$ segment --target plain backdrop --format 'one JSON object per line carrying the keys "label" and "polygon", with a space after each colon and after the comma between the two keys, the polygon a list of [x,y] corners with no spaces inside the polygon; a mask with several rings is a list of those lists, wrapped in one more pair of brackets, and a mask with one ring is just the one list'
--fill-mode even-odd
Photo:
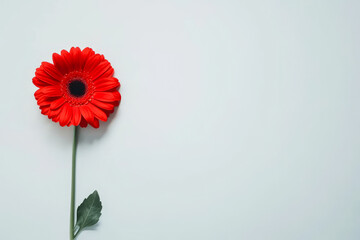
{"label": "plain backdrop", "polygon": [[349,240],[360,240],[360,94],[360,25],[360,2],[343,0],[216,0],[98,1],[0,0],[0,124],[0,239],[13,240],[61,240],[68,239],[70,194],[71,153],[73,128],[61,127],[41,115],[33,95],[37,88],[31,83],[35,70],[42,61],[51,61],[51,54],[75,46],[92,48],[106,57],[112,64],[121,83],[122,102],[115,114],[97,130],[90,127],[81,130],[78,149],[76,205],[80,204],[86,196],[97,188],[103,203],[103,212],[99,224],[79,235],[79,240],[116,239],[123,240]]}

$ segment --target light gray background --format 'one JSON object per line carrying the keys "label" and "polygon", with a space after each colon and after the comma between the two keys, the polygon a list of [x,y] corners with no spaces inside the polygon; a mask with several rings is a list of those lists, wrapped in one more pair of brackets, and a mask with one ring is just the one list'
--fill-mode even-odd
{"label": "light gray background", "polygon": [[1,127],[0,146],[0,239],[14,240],[29,239],[68,240],[72,128],[62,128],[41,115],[33,96],[36,89],[31,80],[41,61],[51,61],[51,54],[72,46],[89,47],[103,54],[111,62],[122,85],[121,92],[123,99],[120,107],[108,123],[102,124],[100,129],[81,129],[78,152],[77,205],[96,188],[99,192],[104,206],[100,223],[93,230],[80,233],[79,240],[115,239],[126,240],[262,240],[266,239],[277,240],[354,240],[360,238],[360,135],[359,120],[360,1],[291,0],[205,1],[196,0],[160,1],[38,1],[8,1],[0,0]]}

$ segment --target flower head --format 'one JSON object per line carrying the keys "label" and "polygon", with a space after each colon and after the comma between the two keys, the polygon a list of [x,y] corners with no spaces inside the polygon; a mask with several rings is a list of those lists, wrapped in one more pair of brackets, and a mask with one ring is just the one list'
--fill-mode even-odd
{"label": "flower head", "polygon": [[99,120],[103,121],[107,121],[108,116],[114,111],[114,107],[120,104],[121,96],[118,90],[120,86],[119,80],[113,77],[114,70],[109,62],[105,59],[103,55],[97,54],[90,48],[86,48],[81,51],[79,47],[73,48],[70,51],[62,50],[60,55],[56,53],[52,54],[53,63],[43,62],[40,67],[36,69],[35,76],[32,82],[39,88],[34,94],[42,114],[47,115],[52,121],[57,122],[62,126],[72,126],[70,125],[85,127],[89,124],[95,128],[99,128]]}

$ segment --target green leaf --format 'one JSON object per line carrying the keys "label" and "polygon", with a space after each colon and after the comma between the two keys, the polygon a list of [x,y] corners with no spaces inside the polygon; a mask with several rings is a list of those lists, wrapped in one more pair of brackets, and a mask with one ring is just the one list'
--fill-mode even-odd
{"label": "green leaf", "polygon": [[82,230],[87,227],[91,226],[97,223],[98,222],[101,215],[102,205],[99,196],[98,192],[96,190],[86,198],[77,209],[77,220],[75,228],[78,230],[76,235]]}

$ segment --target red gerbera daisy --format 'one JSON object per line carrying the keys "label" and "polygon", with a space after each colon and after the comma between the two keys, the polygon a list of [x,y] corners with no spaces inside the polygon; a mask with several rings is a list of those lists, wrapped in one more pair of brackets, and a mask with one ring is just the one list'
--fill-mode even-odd
{"label": "red gerbera daisy", "polygon": [[46,115],[55,122],[59,122],[61,126],[72,126],[70,125],[85,127],[89,124],[95,128],[99,128],[99,120],[106,121],[109,115],[114,111],[114,107],[119,105],[121,96],[118,90],[120,86],[119,80],[113,77],[114,70],[109,62],[105,59],[103,55],[97,54],[90,48],[86,48],[81,51],[79,47],[73,48],[70,51],[62,50],[60,55],[56,53],[52,54],[53,63],[43,62],[40,67],[36,69],[35,76],[32,82],[39,88],[34,94],[42,114]]}

